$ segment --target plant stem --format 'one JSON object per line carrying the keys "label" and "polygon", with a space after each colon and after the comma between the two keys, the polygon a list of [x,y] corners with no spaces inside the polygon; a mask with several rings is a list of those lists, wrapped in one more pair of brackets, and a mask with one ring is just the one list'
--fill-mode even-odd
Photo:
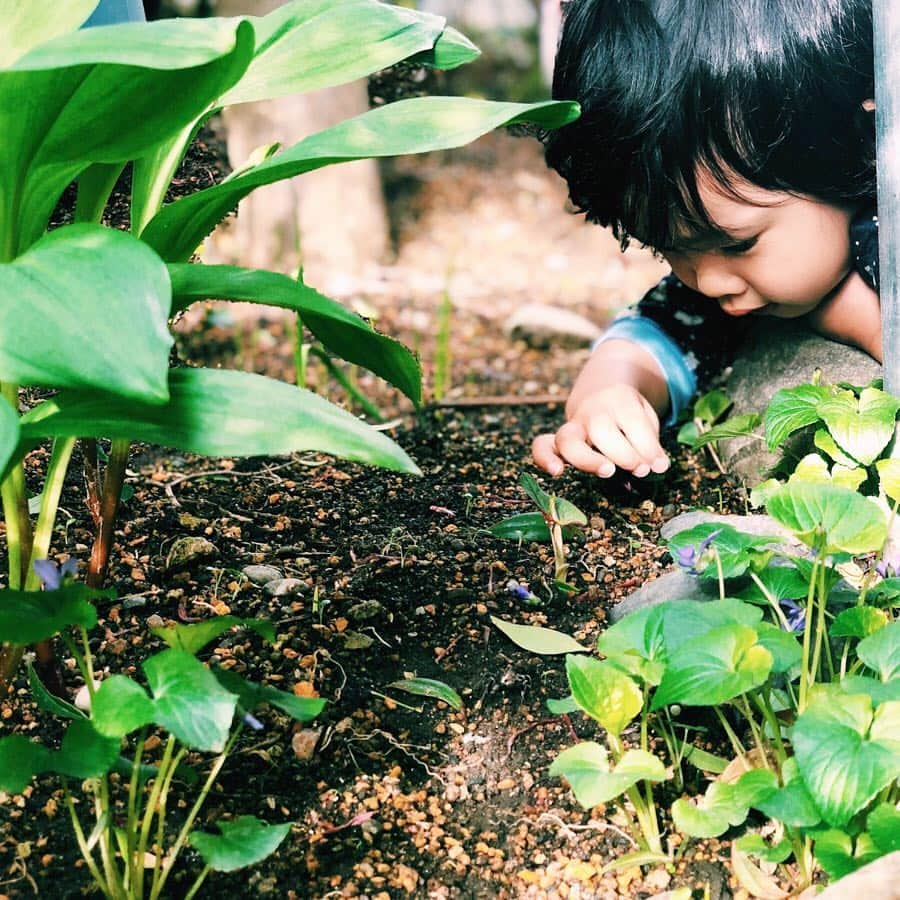
{"label": "plant stem", "polygon": [[751,578],[763,594],[778,619],[781,626],[787,633],[791,631],[789,624],[785,615],[773,594],[768,589],[756,573],[751,570],[749,572]]}
{"label": "plant stem", "polygon": [[126,439],[113,439],[105,472],[100,511],[100,527],[93,546],[85,583],[92,587],[100,587],[105,577],[112,543],[131,442]]}
{"label": "plant stem", "polygon": [[817,553],[814,563],[809,585],[806,607],[806,618],[804,630],[802,648],[801,671],[798,710],[801,714],[805,710],[810,680],[810,656],[812,625],[812,615],[814,611],[814,603],[818,571],[820,564],[819,554]]}
{"label": "plant stem", "polygon": [[147,851],[147,843],[154,815],[157,811],[160,795],[168,768],[171,763],[175,750],[176,738],[170,734],[168,738],[151,792],[144,808],[134,863],[135,868],[134,891],[136,897],[143,898],[144,874],[144,861]]}
{"label": "plant stem", "polygon": [[737,756],[743,759],[746,755],[746,750],[725,717],[721,710],[718,706],[712,706],[725,732],[728,737]]}
{"label": "plant stem", "polygon": [[780,724],[770,704],[767,690],[766,692],[755,692],[752,696],[771,732],[773,737],[772,745],[779,764],[779,769],[782,769],[787,761],[787,755],[784,748]]}
{"label": "plant stem", "polygon": [[185,896],[185,900],[192,900],[196,895],[207,876],[212,868],[208,865],[203,869],[191,888]]}
{"label": "plant stem", "polygon": [[720,600],[725,600],[725,584],[723,570],[720,555],[717,549],[714,548],[714,554],[717,570]]}
{"label": "plant stem", "polygon": [[77,814],[69,787],[67,779],[63,779],[63,789],[66,806],[69,812],[73,829],[82,857],[101,892],[110,900],[114,900],[113,896],[93,857],[92,852],[88,846],[80,820]]}
{"label": "plant stem", "polygon": [[111,826],[108,799],[108,794],[104,804],[104,793],[101,788],[101,781],[105,782],[105,778],[93,780],[92,791],[94,798],[95,815],[99,832],[98,843],[102,865],[107,885],[110,887],[111,894],[115,897],[120,897],[121,893],[118,889],[118,879],[114,864],[109,838]]}
{"label": "plant stem", "polygon": [[[810,676],[813,683],[817,680],[821,661],[822,647],[826,629],[826,609],[827,599],[824,587],[824,580],[825,568],[823,564],[820,570],[820,576],[815,599],[815,611],[816,615],[814,644],[812,662],[810,669]],[[811,626],[809,612],[807,618],[807,628]]]}
{"label": "plant stem", "polygon": [[320,360],[329,374],[336,380],[347,393],[363,410],[365,414],[377,422],[383,422],[383,417],[379,409],[365,396],[345,373],[337,366],[323,349],[316,345],[308,346],[308,355],[314,356]]}
{"label": "plant stem", "polygon": [[138,825],[138,794],[140,778],[141,761],[144,753],[147,730],[145,725],[137,741],[128,791],[127,808],[125,861],[129,887],[135,884],[133,870],[136,847],[135,841]]}
{"label": "plant stem", "polygon": [[309,345],[304,342],[304,328],[303,321],[300,315],[296,313],[295,322],[294,360],[296,384],[299,388],[307,388],[308,374],[308,357]]}
{"label": "plant stem", "polygon": [[167,855],[159,881],[155,883],[150,895],[150,900],[156,900],[160,897],[162,890],[180,851],[187,839],[194,822],[208,795],[222,767],[242,730],[241,725],[234,729],[221,753],[214,762],[207,778],[177,837],[176,841]]}
{"label": "plant stem", "polygon": [[160,793],[159,809],[157,815],[157,838],[154,850],[154,861],[153,884],[155,885],[160,876],[165,850],[164,844],[165,840],[165,824],[168,793],[173,779],[178,767],[187,754],[186,748],[182,747],[175,756],[165,776],[165,783]]}
{"label": "plant stem", "polygon": [[749,703],[745,694],[741,694],[740,699],[743,713],[748,722],[756,746],[762,758],[763,764],[767,770],[771,770],[765,741],[756,721]]}

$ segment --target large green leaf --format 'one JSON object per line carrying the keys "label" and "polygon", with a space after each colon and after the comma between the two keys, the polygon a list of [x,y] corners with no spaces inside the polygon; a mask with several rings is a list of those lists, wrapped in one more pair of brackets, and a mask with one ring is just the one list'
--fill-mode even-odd
{"label": "large green leaf", "polygon": [[808,546],[816,546],[824,539],[826,553],[841,551],[856,554],[882,549],[887,533],[887,523],[883,511],[871,500],[847,488],[832,485],[795,482],[784,486],[770,496],[766,506],[767,512],[778,522],[791,530]]}
{"label": "large green leaf", "polygon": [[770,451],[780,447],[788,436],[800,428],[818,422],[821,418],[817,410],[819,403],[825,400],[833,394],[832,390],[822,386],[806,384],[791,388],[780,389],[774,396],[765,413],[765,430],[767,443]]}
{"label": "large green leaf", "polygon": [[693,568],[702,576],[709,578],[718,578],[720,564],[723,578],[734,578],[744,574],[751,563],[754,551],[780,541],[778,536],[753,535],[743,533],[729,525],[706,522],[677,533],[668,541],[668,548],[674,558],[679,559],[686,553],[694,559]]}
{"label": "large green leaf", "polygon": [[246,815],[231,821],[219,821],[218,825],[221,835],[215,835],[203,832],[192,832],[190,842],[211,870],[229,872],[261,862],[275,851],[290,831],[292,823],[269,825],[252,816]]}
{"label": "large green leaf", "polygon": [[440,70],[450,70],[458,67],[477,58],[481,52],[476,45],[454,28],[447,26],[433,47],[409,58],[406,62],[416,65],[421,65]]}
{"label": "large green leaf", "polygon": [[201,19],[128,24],[71,32],[34,48],[10,69],[0,72],[0,129],[4,142],[4,163],[0,172],[0,241],[7,259],[21,253],[43,233],[52,210],[64,188],[92,162],[119,163],[141,156],[197,119],[217,97],[238,80],[253,56],[253,27],[227,20]]}
{"label": "large green leaf", "polygon": [[62,4],[57,0],[0,0],[0,20],[4,27],[0,31],[0,68],[6,68],[35,46],[78,28],[88,17],[97,5],[98,0],[68,0]]}
{"label": "large green leaf", "polygon": [[153,721],[164,727],[189,747],[216,752],[221,752],[229,733],[237,701],[237,696],[223,688],[216,677],[190,654],[180,650],[168,649],[146,660],[143,665],[154,700]]}
{"label": "large green leaf", "polygon": [[844,391],[818,404],[817,411],[840,448],[863,465],[869,465],[875,460],[894,435],[896,414],[900,406],[900,399],[874,388],[863,388],[858,399],[851,391]]}
{"label": "large green leaf", "polygon": [[108,736],[122,737],[154,721],[155,705],[142,686],[128,677],[121,675],[112,675],[101,683],[93,696],[91,704],[91,718],[98,731]]}
{"label": "large green leaf", "polygon": [[532,104],[505,103],[455,97],[427,97],[403,100],[369,111],[309,137],[221,184],[181,199],[164,207],[151,221],[142,235],[165,259],[174,262],[187,260],[201,241],[239,201],[257,187],[301,174],[330,164],[366,158],[418,153],[461,146],[500,126],[524,122],[533,122],[547,128],[559,127],[577,118],[578,104],[552,101]]}
{"label": "large green leaf", "polygon": [[835,827],[842,827],[882,789],[900,775],[900,702],[884,702],[873,712],[870,697],[859,694],[845,694],[835,684],[815,688],[808,706],[795,723],[792,736],[798,766],[803,779],[827,823]]}
{"label": "large green leaf", "polygon": [[42,404],[21,420],[24,442],[50,436],[107,437],[140,440],[210,456],[243,456],[283,454],[311,449],[343,458],[405,472],[419,473],[417,467],[396,444],[358,419],[313,393],[254,374],[235,371],[185,368],[170,371],[168,404],[155,406],[127,402],[95,393],[66,392]]}
{"label": "large green leaf", "polygon": [[881,851],[875,846],[870,835],[865,832],[857,836],[855,840],[845,831],[837,829],[828,829],[814,834],[815,841],[813,851],[816,859],[831,881],[836,881],[853,872],[882,855]]}
{"label": "large green leaf", "polygon": [[417,404],[421,401],[421,371],[413,354],[395,339],[378,333],[364,320],[335,301],[284,275],[272,272],[227,266],[209,266],[186,264],[170,264],[169,271],[172,279],[173,313],[198,300],[217,299],[256,302],[293,310],[299,313],[303,322],[330,352],[349,362],[364,366],[399,389]]}
{"label": "large green leaf", "polygon": [[0,480],[5,477],[7,468],[14,455],[20,439],[20,433],[19,416],[5,399],[0,404]]}
{"label": "large green leaf", "polygon": [[615,766],[611,768],[606,748],[595,742],[590,741],[580,743],[561,752],[552,763],[548,773],[552,776],[566,777],[579,804],[587,809],[615,798],[640,781],[645,780],[658,782],[667,779],[665,768],[660,759],[645,751],[637,749],[627,751]]}
{"label": "large green leaf", "polygon": [[150,403],[164,402],[168,397],[168,357],[173,341],[167,326],[170,303],[170,282],[165,266],[149,247],[126,233],[93,225],[74,225],[51,232],[13,262],[0,265],[0,293],[6,300],[0,307],[0,380],[32,385],[102,390]]}
{"label": "large green leaf", "polygon": [[251,19],[256,35],[256,51],[252,62],[239,82],[220,98],[218,105],[225,106],[316,90],[359,79],[417,54],[430,51],[443,31],[445,20],[441,17],[373,0],[294,0],[263,17]]}
{"label": "large green leaf", "polygon": [[719,836],[730,827],[741,824],[747,817],[748,807],[742,804],[734,785],[722,782],[712,782],[707,789],[705,795],[697,799],[696,804],[685,798],[680,798],[673,803],[671,810],[673,821],[678,830],[696,838],[709,838]]}
{"label": "large green leaf", "polygon": [[96,610],[90,602],[90,598],[115,596],[111,590],[92,589],[82,584],[71,584],[52,591],[21,591],[9,589],[0,590],[0,642],[5,641],[15,644],[29,644],[52,637],[67,627],[75,625],[90,629],[96,624],[97,618]]}
{"label": "large green leaf", "polygon": [[569,655],[566,659],[566,673],[573,697],[583,711],[594,719],[612,735],[618,736],[629,722],[639,713],[643,705],[643,696],[640,688],[626,673],[609,661],[600,661],[592,657]]}
{"label": "large green leaf", "polygon": [[900,622],[895,621],[882,628],[860,641],[857,650],[857,655],[869,668],[878,673],[883,682],[888,682],[896,678],[900,678]]}
{"label": "large green leaf", "polygon": [[674,703],[689,705],[718,705],[765,682],[773,666],[773,654],[758,642],[756,630],[746,626],[733,624],[710,630],[699,637],[682,645],[670,656],[662,679],[653,699],[652,710]]}
{"label": "large green leaf", "polygon": [[742,775],[736,784],[736,797],[739,802],[762,811],[765,815],[791,827],[806,828],[818,825],[823,818],[799,773],[795,758],[791,757],[785,763],[782,770],[783,786],[779,784],[774,772],[763,769],[754,769]]}

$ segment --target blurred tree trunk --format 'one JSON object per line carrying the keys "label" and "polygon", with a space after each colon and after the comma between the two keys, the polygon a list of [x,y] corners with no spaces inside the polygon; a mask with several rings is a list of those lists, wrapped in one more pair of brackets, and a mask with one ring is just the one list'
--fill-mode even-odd
{"label": "blurred tree trunk", "polygon": [[[368,160],[330,167],[257,190],[240,204],[237,218],[225,223],[208,243],[207,260],[290,272],[302,262],[307,282],[325,290],[338,279],[359,277],[369,263],[381,261],[389,247],[387,216],[376,162]],[[256,147],[276,141],[287,147],[307,136],[369,109],[366,83],[361,81],[321,91],[233,107],[224,112],[229,159],[232,168],[241,165]],[[218,0],[217,15],[263,15],[281,5],[280,0]]]}

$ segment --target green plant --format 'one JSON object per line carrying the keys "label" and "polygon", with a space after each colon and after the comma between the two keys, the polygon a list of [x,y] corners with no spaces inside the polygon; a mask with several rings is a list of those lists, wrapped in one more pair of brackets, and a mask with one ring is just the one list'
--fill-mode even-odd
{"label": "green plant", "polygon": [[[291,823],[269,825],[249,815],[219,822],[220,835],[195,830],[196,819],[244,727],[263,728],[253,712],[264,703],[301,722],[315,718],[326,701],[298,696],[246,681],[230,670],[207,668],[195,657],[208,643],[235,627],[250,628],[269,641],[276,639],[270,622],[223,616],[200,624],[163,626],[151,630],[169,647],[143,661],[143,682],[116,673],[98,683],[87,634],[98,618],[89,598],[111,595],[72,581],[70,564],[60,569],[45,559],[36,566],[47,590],[9,594],[0,610],[0,628],[36,641],[60,632],[79,668],[89,694],[89,713],[49,693],[31,668],[29,674],[34,698],[42,709],[69,722],[57,751],[19,734],[0,739],[0,789],[20,794],[36,774],[51,773],[59,777],[78,846],[97,887],[109,900],[166,896],[164,890],[182,849],[189,843],[202,857],[204,866],[185,896],[194,897],[210,870],[229,871],[259,862],[275,850],[291,829]],[[168,816],[168,798],[175,780],[196,784],[196,797],[186,815]],[[70,780],[83,781],[94,822],[89,827],[77,805]],[[197,752],[214,754],[203,781],[186,759]],[[163,735],[163,751],[156,764],[150,764],[149,736]]]}
{"label": "green plant", "polygon": [[519,482],[521,487],[538,508],[537,512],[519,514],[503,520],[489,529],[493,536],[521,541],[551,541],[554,557],[554,583],[557,589],[565,593],[571,593],[574,589],[567,582],[567,565],[564,539],[567,530],[576,525],[583,526],[588,523],[584,513],[567,500],[542,490],[536,480],[530,474],[522,473]]}
{"label": "green plant", "polygon": [[[264,303],[295,310],[327,351],[371,370],[420,403],[420,371],[413,354],[313,288],[273,272],[189,263],[197,246],[238,201],[257,187],[338,162],[459,146],[500,125],[526,121],[553,128],[578,115],[573,103],[509,104],[449,97],[417,98],[383,106],[316,134],[287,149],[269,148],[218,184],[163,205],[167,189],[193,135],[208,116],[222,107],[340,84],[403,60],[447,69],[476,57],[477,48],[438,17],[370,0],[296,0],[261,18],[174,20],[78,30],[97,0],[70,0],[62,11],[53,0],[34,0],[26,18],[12,14],[0,40],[0,115],[6,151],[0,179],[0,290],[11,299],[0,315],[0,472],[9,561],[9,590],[37,590],[32,563],[48,554],[62,484],[76,438],[85,439],[86,474],[98,533],[87,576],[90,585],[100,585],[106,567],[130,444],[135,439],[213,456],[268,455],[308,449],[412,473],[418,469],[392,441],[318,396],[252,374],[203,368],[169,369],[170,318],[199,300],[218,299]],[[46,439],[55,442],[36,526],[28,515],[22,457]],[[132,169],[130,234],[98,225],[116,180],[128,162]],[[76,223],[46,234],[52,210],[71,181],[77,183]],[[21,634],[0,633],[8,643],[0,657],[0,691],[6,691],[23,652]],[[20,417],[19,387],[35,385],[60,391]],[[112,448],[102,481],[94,439],[112,438]]]}
{"label": "green plant", "polygon": [[[718,523],[701,524],[672,538],[668,550],[683,571],[719,583],[718,601],[671,601],[632,613],[600,635],[596,648],[603,659],[568,655],[567,672],[571,696],[555,703],[552,711],[582,710],[606,735],[605,745],[590,740],[565,750],[554,762],[550,772],[564,776],[585,808],[624,794],[635,818],[632,834],[641,852],[661,852],[652,786],[689,764],[717,774],[701,798],[681,797],[670,808],[675,827],[688,836],[705,839],[744,825],[745,833],[732,844],[736,878],[774,892],[779,889],[752,859],[781,865],[783,877],[798,889],[810,884],[817,864],[832,881],[897,847],[900,758],[900,623],[895,618],[900,586],[888,536],[900,497],[897,460],[879,458],[891,442],[900,401],[876,389],[808,385],[777,393],[765,415],[767,439],[773,448],[804,428],[828,457],[804,457],[785,483],[770,481],[762,492],[767,512],[781,529],[778,535],[751,535]],[[679,718],[686,707],[706,708],[735,756],[736,763],[695,751]],[[519,625],[519,632],[503,629],[513,640],[534,651],[534,641],[548,639]],[[774,823],[775,843],[768,843],[752,826],[768,819]],[[665,747],[671,771],[650,750],[650,733]],[[573,653],[556,637],[556,652]]]}

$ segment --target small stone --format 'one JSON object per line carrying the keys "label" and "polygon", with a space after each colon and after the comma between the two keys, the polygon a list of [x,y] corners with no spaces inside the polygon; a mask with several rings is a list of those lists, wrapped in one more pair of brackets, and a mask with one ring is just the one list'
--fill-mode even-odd
{"label": "small stone", "polygon": [[267,582],[263,585],[263,589],[266,594],[273,597],[288,596],[303,593],[307,587],[303,581],[295,578],[276,578]]}
{"label": "small stone", "polygon": [[374,644],[374,638],[351,630],[347,630],[340,635],[345,639],[344,648],[347,650],[354,650],[367,649]]}
{"label": "small stone", "polygon": [[293,751],[297,759],[307,761],[313,757],[322,732],[322,728],[316,728],[312,729],[303,729],[293,735],[291,743]]}
{"label": "small stone", "polygon": [[205,538],[193,536],[185,536],[177,539],[173,544],[166,558],[165,567],[166,571],[174,571],[186,568],[199,561],[215,558],[218,554],[218,549],[210,541]]}
{"label": "small stone", "polygon": [[513,340],[522,339],[531,346],[543,348],[554,346],[569,347],[588,346],[603,333],[597,325],[579,314],[567,308],[544,304],[532,303],[517,308],[504,324],[504,332]]}
{"label": "small stone", "polygon": [[264,585],[277,579],[283,579],[283,572],[275,567],[267,565],[248,565],[242,569],[242,574],[253,583],[259,585]]}
{"label": "small stone", "polygon": [[355,604],[348,609],[347,615],[351,620],[360,621],[365,621],[380,616],[385,610],[383,604],[376,600],[367,600]]}
{"label": "small stone", "polygon": [[[74,705],[82,711],[89,712],[91,707],[91,696],[89,692],[87,683],[78,690],[74,699]],[[93,686],[95,692],[100,686],[100,682],[95,680]]]}

